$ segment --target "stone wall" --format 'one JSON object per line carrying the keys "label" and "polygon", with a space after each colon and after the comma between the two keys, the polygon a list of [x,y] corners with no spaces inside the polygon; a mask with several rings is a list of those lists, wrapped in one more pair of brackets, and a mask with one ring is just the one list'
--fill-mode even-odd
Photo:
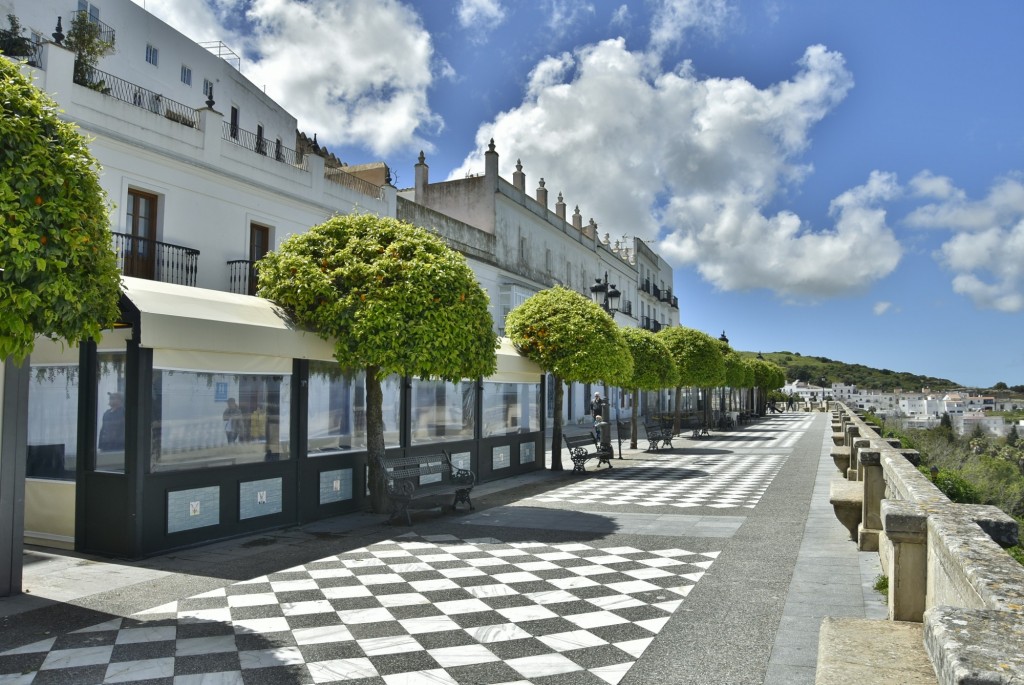
{"label": "stone wall", "polygon": [[847,452],[850,464],[844,474],[848,482],[862,486],[854,489],[863,504],[856,539],[861,550],[877,550],[889,582],[889,620],[923,622],[925,647],[940,683],[1024,683],[1024,568],[1002,549],[1018,543],[1018,527],[1016,521],[993,506],[953,504],[916,466],[917,452],[900,448],[898,441],[885,440],[859,415],[839,402],[833,415],[834,458],[841,471]]}

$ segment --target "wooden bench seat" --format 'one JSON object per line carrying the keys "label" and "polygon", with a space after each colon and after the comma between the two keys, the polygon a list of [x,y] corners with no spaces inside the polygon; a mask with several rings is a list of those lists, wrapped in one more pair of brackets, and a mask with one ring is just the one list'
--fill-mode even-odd
{"label": "wooden bench seat", "polygon": [[649,442],[647,451],[658,450],[660,442],[660,447],[672,448],[672,440],[673,436],[671,427],[660,423],[654,423],[645,421],[644,425],[646,436]]}
{"label": "wooden bench seat", "polygon": [[408,511],[410,503],[414,500],[439,495],[453,495],[452,510],[460,503],[467,503],[470,510],[475,509],[469,495],[475,484],[475,476],[472,471],[454,466],[446,452],[426,454],[385,456],[378,461],[384,478],[388,497],[392,505],[389,523],[404,514],[407,524],[411,526],[411,518]]}

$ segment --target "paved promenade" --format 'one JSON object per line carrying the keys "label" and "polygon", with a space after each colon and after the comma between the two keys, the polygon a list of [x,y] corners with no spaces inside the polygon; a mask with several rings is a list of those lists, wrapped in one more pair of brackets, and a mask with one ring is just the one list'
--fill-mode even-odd
{"label": "paved promenade", "polygon": [[357,514],[126,564],[32,549],[25,552],[25,595],[0,600],[0,684],[133,682],[195,684],[352,682],[362,684],[466,683],[495,684],[813,683],[819,623],[822,615],[885,618],[885,606],[870,586],[879,572],[877,554],[858,553],[828,505],[828,483],[839,476],[828,454],[831,445],[829,414],[786,413],[704,439],[674,439],[674,448],[654,453],[626,449],[611,469],[590,467],[587,476],[545,471],[476,487],[472,495],[477,511],[454,515],[422,511],[410,527],[381,525],[382,516]]}

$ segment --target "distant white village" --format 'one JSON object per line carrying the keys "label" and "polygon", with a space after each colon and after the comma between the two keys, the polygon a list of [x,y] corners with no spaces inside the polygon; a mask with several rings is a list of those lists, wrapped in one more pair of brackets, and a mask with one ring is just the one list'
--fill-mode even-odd
{"label": "distant white village", "polygon": [[[1024,408],[1024,398],[997,399],[993,396],[978,395],[966,390],[960,390],[943,393],[932,393],[927,387],[918,392],[908,392],[898,388],[890,392],[858,389],[856,385],[834,383],[829,386],[814,385],[803,381],[791,381],[780,390],[788,396],[795,396],[805,403],[826,400],[840,401],[852,408],[859,408],[887,418],[895,418],[906,429],[922,429],[936,427],[940,424],[943,414],[948,414],[954,430],[961,435],[971,434],[978,425],[988,436],[1005,437],[1011,424],[993,412],[1013,411]],[[1024,419],[1017,424],[1024,426]]]}

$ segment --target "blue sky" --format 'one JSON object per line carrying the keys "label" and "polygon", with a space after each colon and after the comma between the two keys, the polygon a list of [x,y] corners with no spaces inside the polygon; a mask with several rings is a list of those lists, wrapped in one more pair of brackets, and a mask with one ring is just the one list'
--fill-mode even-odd
{"label": "blue sky", "polygon": [[521,158],[530,190],[542,176],[553,198],[558,192],[612,236],[641,235],[675,266],[681,323],[718,335],[724,330],[738,350],[786,351],[947,378],[966,385],[1024,384],[1024,40],[1024,4],[1016,0],[957,1],[645,0],[641,2],[469,0],[149,0],[147,8],[196,40],[223,40],[243,56],[242,72],[298,117],[301,126],[350,164],[384,160],[397,172],[396,185],[409,186],[417,153],[424,149],[433,181],[481,170],[485,141],[494,137],[506,179]]}

